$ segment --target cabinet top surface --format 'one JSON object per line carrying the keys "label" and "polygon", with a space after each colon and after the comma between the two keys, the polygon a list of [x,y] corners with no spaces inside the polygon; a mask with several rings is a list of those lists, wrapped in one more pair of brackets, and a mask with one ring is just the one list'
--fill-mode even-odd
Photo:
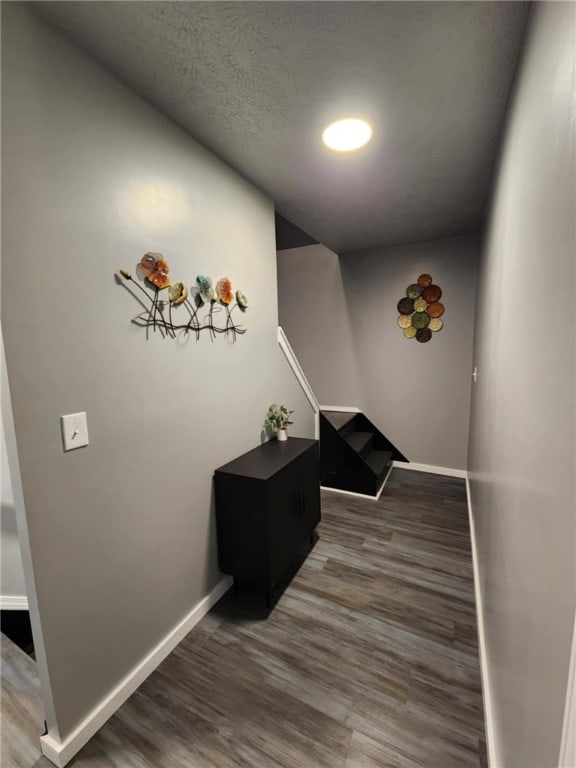
{"label": "cabinet top surface", "polygon": [[283,442],[272,440],[263,444],[232,461],[218,468],[215,473],[233,474],[256,479],[267,480],[295,459],[313,446],[318,445],[318,440],[290,437],[287,441]]}

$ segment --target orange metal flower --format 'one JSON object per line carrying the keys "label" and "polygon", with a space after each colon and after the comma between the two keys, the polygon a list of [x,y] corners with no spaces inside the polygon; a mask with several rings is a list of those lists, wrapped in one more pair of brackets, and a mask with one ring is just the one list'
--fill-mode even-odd
{"label": "orange metal flower", "polygon": [[232,289],[232,285],[230,279],[226,277],[219,279],[216,286],[216,291],[218,298],[220,302],[227,305],[233,302],[234,296]]}
{"label": "orange metal flower", "polygon": [[168,264],[160,253],[148,252],[141,260],[137,267],[138,276],[142,279],[146,279],[153,284],[159,289],[162,289],[170,286],[171,282],[168,277],[169,268]]}

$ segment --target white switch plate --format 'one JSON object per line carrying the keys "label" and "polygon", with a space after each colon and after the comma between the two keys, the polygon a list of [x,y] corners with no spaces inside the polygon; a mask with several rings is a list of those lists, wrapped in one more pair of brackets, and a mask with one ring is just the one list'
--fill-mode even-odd
{"label": "white switch plate", "polygon": [[73,450],[88,445],[89,441],[88,436],[86,412],[71,414],[61,416],[61,422],[63,443],[64,451]]}

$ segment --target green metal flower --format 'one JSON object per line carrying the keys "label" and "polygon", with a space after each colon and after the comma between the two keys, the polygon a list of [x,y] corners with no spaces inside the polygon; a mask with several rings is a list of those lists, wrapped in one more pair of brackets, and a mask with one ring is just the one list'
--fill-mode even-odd
{"label": "green metal flower", "polygon": [[198,290],[197,296],[202,304],[207,304],[212,300],[213,290],[213,286],[212,279],[207,276],[199,274],[196,279]]}
{"label": "green metal flower", "polygon": [[242,291],[238,290],[236,292],[236,300],[238,305],[242,311],[246,311],[249,306],[248,301],[245,295]]}

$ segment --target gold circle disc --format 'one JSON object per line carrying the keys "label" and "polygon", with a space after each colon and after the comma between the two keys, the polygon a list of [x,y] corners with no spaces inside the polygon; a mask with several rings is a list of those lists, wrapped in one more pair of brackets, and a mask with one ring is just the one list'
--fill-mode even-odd
{"label": "gold circle disc", "polygon": [[443,321],[439,318],[432,318],[429,323],[428,328],[433,332],[437,332],[441,330],[443,326]]}
{"label": "gold circle disc", "polygon": [[403,332],[405,337],[408,338],[413,338],[416,336],[417,330],[414,326],[410,325],[409,327],[405,328]]}
{"label": "gold circle disc", "polygon": [[403,329],[410,327],[412,323],[411,315],[399,315],[397,322],[398,326]]}
{"label": "gold circle disc", "polygon": [[418,298],[414,303],[414,307],[415,311],[420,312],[422,312],[426,310],[428,306],[428,304],[426,300],[422,298]]}

